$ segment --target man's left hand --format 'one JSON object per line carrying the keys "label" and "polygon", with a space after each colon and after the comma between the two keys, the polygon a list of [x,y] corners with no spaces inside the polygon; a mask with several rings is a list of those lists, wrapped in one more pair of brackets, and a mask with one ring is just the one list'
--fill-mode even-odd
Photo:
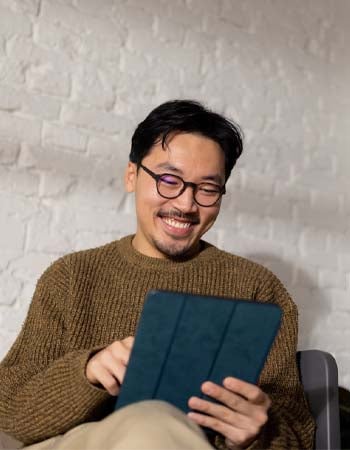
{"label": "man's left hand", "polygon": [[196,397],[190,397],[188,405],[197,412],[189,412],[187,416],[199,425],[207,427],[212,429],[223,435],[226,439],[226,444],[229,448],[236,449],[244,448],[250,445],[257,437],[268,418],[267,412],[271,405],[271,399],[257,386],[232,377],[224,378],[223,387],[208,381],[202,384],[201,389],[203,393],[220,402],[220,404],[215,403]]}

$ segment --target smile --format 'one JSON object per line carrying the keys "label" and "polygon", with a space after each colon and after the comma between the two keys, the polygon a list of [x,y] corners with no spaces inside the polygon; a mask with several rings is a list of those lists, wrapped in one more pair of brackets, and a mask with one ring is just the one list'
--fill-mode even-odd
{"label": "smile", "polygon": [[172,227],[182,229],[187,229],[193,224],[190,222],[181,222],[176,220],[172,218],[163,218],[163,221]]}

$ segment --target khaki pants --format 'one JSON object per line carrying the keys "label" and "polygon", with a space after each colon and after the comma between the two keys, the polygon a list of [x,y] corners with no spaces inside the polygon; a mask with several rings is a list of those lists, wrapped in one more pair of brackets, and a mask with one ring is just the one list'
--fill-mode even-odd
{"label": "khaki pants", "polygon": [[98,422],[86,423],[76,427],[64,434],[23,448],[29,450],[145,450],[173,450],[177,449],[208,450],[213,449],[200,428],[192,422],[180,411],[167,403],[159,401],[145,401],[125,407]]}

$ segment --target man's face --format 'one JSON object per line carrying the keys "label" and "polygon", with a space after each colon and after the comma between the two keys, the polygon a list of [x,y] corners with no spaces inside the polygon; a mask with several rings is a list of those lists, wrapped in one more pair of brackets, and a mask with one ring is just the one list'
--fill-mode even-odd
{"label": "man's face", "polygon": [[[215,221],[220,209],[220,200],[215,206],[203,207],[196,204],[193,197],[193,189],[189,187],[178,197],[174,199],[167,199],[160,196],[157,191],[155,180],[141,168],[137,171],[136,164],[129,162],[125,176],[126,191],[135,193],[137,221],[137,231],[132,244],[138,251],[148,256],[162,258],[175,258],[195,253],[199,248],[199,242],[202,235],[209,230]],[[156,144],[142,161],[142,164],[156,174],[168,173],[179,176],[185,180],[195,183],[211,182],[223,187],[225,180],[225,162],[224,153],[216,142],[198,134],[186,133],[172,135],[167,142],[167,146],[163,149],[161,143]]]}

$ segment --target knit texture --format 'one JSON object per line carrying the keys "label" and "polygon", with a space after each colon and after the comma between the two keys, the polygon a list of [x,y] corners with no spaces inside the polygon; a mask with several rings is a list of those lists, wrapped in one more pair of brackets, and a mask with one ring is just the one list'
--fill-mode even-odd
{"label": "knit texture", "polygon": [[[85,367],[92,354],[113,342],[135,334],[146,293],[153,288],[205,295],[213,295],[272,302],[280,305],[283,310],[282,324],[261,375],[259,385],[273,399],[268,422],[251,448],[292,449],[313,448],[314,424],[308,409],[299,380],[295,356],[297,337],[297,309],[281,282],[266,268],[240,257],[226,253],[204,242],[198,255],[186,260],[172,261],[144,256],[131,247],[132,235],[101,247],[78,252],[62,257],[51,265],[39,279],[26,320],[17,339],[0,366],[0,429],[15,437],[27,445],[65,432],[81,423],[100,419],[110,412],[114,399],[104,390],[90,384],[85,377]],[[224,439],[218,435],[215,443],[219,447],[225,448]]]}

